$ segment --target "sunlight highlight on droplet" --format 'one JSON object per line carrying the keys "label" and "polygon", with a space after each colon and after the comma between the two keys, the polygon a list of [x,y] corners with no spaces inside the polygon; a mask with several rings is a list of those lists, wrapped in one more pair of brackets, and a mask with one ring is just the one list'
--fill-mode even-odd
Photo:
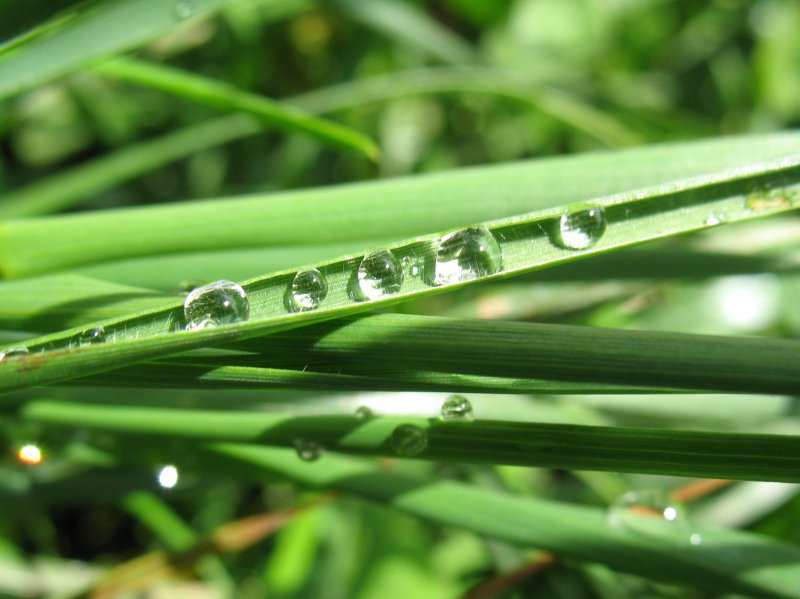
{"label": "sunlight highlight on droplet", "polygon": [[723,277],[714,283],[711,289],[713,300],[719,307],[720,313],[726,323],[741,332],[753,332],[765,329],[776,321],[780,308],[780,284],[774,275],[750,275]]}
{"label": "sunlight highlight on droplet", "polygon": [[20,462],[31,465],[35,465],[40,464],[43,460],[43,455],[41,449],[37,446],[33,444],[28,444],[21,447],[18,451],[17,456]]}
{"label": "sunlight highlight on droplet", "polygon": [[175,487],[179,479],[179,473],[177,468],[173,465],[166,465],[159,470],[157,477],[158,482],[161,487],[169,489]]}

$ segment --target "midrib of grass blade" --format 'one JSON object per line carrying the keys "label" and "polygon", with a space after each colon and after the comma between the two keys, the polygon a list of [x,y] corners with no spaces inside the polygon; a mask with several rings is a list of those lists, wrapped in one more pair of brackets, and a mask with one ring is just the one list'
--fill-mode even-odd
{"label": "midrib of grass blade", "polygon": [[[161,309],[103,323],[109,343],[74,348],[79,331],[71,330],[33,340],[28,344],[32,354],[0,361],[0,389],[5,390],[58,381],[124,366],[134,362],[213,344],[221,344],[354,314],[428,295],[574,260],[587,256],[710,226],[709,215],[723,215],[728,223],[792,210],[798,200],[797,187],[800,182],[800,158],[793,158],[650,189],[595,200],[590,205],[604,208],[608,224],[605,233],[593,246],[581,251],[563,250],[550,240],[556,234],[560,216],[576,207],[553,209],[486,223],[499,244],[503,255],[502,267],[496,274],[461,283],[431,286],[433,275],[430,268],[441,233],[415,238],[383,249],[392,251],[398,260],[407,258],[425,263],[422,276],[405,278],[399,292],[368,301],[354,301],[356,274],[363,255],[348,256],[328,263],[314,265],[328,280],[328,293],[324,302],[313,312],[287,313],[287,296],[295,271],[277,273],[243,283],[249,297],[251,320],[213,329],[182,331],[183,316],[180,302],[167,304]],[[147,230],[141,230],[142,243],[147,243]],[[90,238],[83,234],[78,237],[81,243]],[[783,383],[794,384],[793,380],[783,379]],[[327,225],[335,229],[336,222]]]}
{"label": "midrib of grass blade", "polygon": [[355,152],[374,160],[378,159],[379,149],[366,135],[340,124],[315,116],[300,109],[238,88],[225,82],[208,78],[168,66],[131,59],[117,58],[94,64],[94,70],[106,76],[159,90],[225,111],[236,111],[248,114],[264,125],[282,130],[303,133],[322,143]]}
{"label": "midrib of grass blade", "polygon": [[191,12],[184,18],[178,2],[159,0],[108,0],[79,18],[70,21],[51,35],[35,39],[0,58],[0,98],[19,93],[40,84],[78,69],[94,59],[138,46],[161,35],[184,21],[209,15],[221,8],[229,0],[193,0],[185,6]]}
{"label": "midrib of grass blade", "polygon": [[123,434],[205,442],[226,441],[292,446],[299,439],[312,439],[330,451],[377,456],[395,456],[399,427],[414,426],[426,439],[426,448],[412,456],[416,459],[583,470],[646,473],[662,475],[784,482],[800,482],[800,436],[710,432],[483,420],[471,422],[452,422],[410,417],[374,417],[363,420],[355,416],[297,416],[264,412],[240,412],[111,405],[107,406],[64,401],[38,400],[27,404],[21,412],[26,419],[43,424],[103,430],[106,434]]}
{"label": "midrib of grass blade", "polygon": [[0,226],[0,272],[6,279],[130,257],[205,250],[351,243],[354,250],[370,240],[398,239],[607,195],[671,183],[724,170],[732,177],[731,170],[800,151],[800,134],[788,133],[656,146],[632,150],[546,159],[495,166],[460,169],[436,174],[281,193],[99,212],[45,218],[7,221]]}
{"label": "midrib of grass blade", "polygon": [[219,469],[229,475],[260,481],[278,474],[306,485],[336,490],[375,501],[440,525],[464,528],[480,535],[518,545],[542,549],[564,558],[607,565],[622,572],[714,590],[737,591],[759,597],[796,597],[800,584],[799,553],[797,548],[748,533],[696,526],[693,531],[703,538],[702,544],[695,546],[688,544],[682,533],[669,529],[669,523],[654,522],[646,531],[612,527],[603,509],[503,493],[458,482],[384,471],[374,464],[355,458],[328,454],[313,464],[299,460],[293,450],[227,443],[211,445],[207,451],[200,450],[204,466]]}

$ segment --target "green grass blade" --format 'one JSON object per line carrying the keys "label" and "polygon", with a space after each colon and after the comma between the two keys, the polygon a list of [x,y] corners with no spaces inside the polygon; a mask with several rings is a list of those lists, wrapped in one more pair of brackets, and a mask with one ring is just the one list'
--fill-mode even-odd
{"label": "green grass blade", "polygon": [[[365,302],[352,299],[359,296],[357,273],[363,254],[315,265],[327,279],[329,292],[318,310],[287,314],[287,295],[296,272],[277,273],[244,283],[249,297],[251,320],[218,328],[189,331],[182,330],[181,301],[167,304],[161,309],[107,322],[103,324],[109,343],[75,347],[81,331],[67,331],[30,341],[31,354],[0,362],[0,389],[6,390],[72,378],[211,344],[222,344],[354,314],[416,298],[574,260],[655,239],[712,226],[708,215],[723,215],[727,222],[747,220],[790,210],[798,199],[797,186],[800,181],[799,159],[778,162],[597,200],[592,205],[603,208],[608,223],[604,234],[593,246],[581,251],[563,249],[550,240],[557,234],[561,216],[575,207],[554,209],[487,223],[502,252],[502,265],[497,273],[467,282],[434,286],[432,267],[441,233],[397,243],[389,248],[399,262],[403,258],[419,261],[423,271],[420,277],[406,276],[398,292]],[[796,384],[795,377],[780,370],[786,363],[776,364],[776,379],[763,380],[766,388],[779,392]],[[91,246],[92,237],[85,232],[80,237],[80,247]],[[146,227],[138,230],[140,243],[146,243],[149,231]],[[250,224],[250,235],[261,234],[259,223]],[[763,348],[770,352],[783,350],[766,344]],[[193,231],[193,235],[214,234],[209,231]],[[752,194],[768,186],[771,191]],[[758,343],[785,343],[765,340]],[[718,381],[730,385],[723,376]]]}
{"label": "green grass blade", "polygon": [[2,0],[0,4],[0,13],[4,17],[0,24],[0,55],[19,45],[60,26],[67,20],[76,16],[79,10],[84,9],[92,5],[97,0],[29,0],[23,4],[14,0]]}
{"label": "green grass blade", "polygon": [[50,213],[68,207],[81,200],[87,199],[117,184],[154,169],[161,165],[202,150],[258,133],[263,128],[256,121],[244,115],[232,115],[208,121],[171,132],[154,139],[136,143],[71,169],[62,171],[19,189],[4,193],[0,198],[0,219],[27,217]]}
{"label": "green grass blade", "polygon": [[797,597],[800,586],[800,551],[795,547],[747,533],[708,527],[696,527],[692,530],[702,537],[702,543],[695,546],[686,542],[683,531],[677,533],[655,521],[643,531],[609,526],[607,513],[602,509],[509,494],[456,482],[383,471],[374,465],[355,458],[327,455],[313,464],[300,461],[292,450],[233,444],[218,444],[202,454],[203,463],[216,466],[226,473],[261,481],[277,474],[311,486],[329,488],[375,501],[440,525],[464,528],[479,535],[518,545],[546,550],[558,556],[579,561],[605,564],[617,570],[650,578],[718,591],[740,592],[757,597]]}
{"label": "green grass blade", "polygon": [[[744,165],[760,156],[775,158],[798,151],[800,135],[792,133],[774,136],[736,138],[653,147],[615,153],[599,153],[570,158],[556,158],[506,165],[456,170],[438,174],[312,190],[131,209],[7,222],[0,224],[0,272],[8,279],[85,264],[138,256],[179,252],[271,246],[297,246],[401,238],[501,218],[570,202],[662,184],[664,188],[641,193],[668,196],[669,183],[676,191],[693,186],[704,189],[715,180],[748,178]],[[701,180],[676,182],[679,173],[698,175],[733,166],[743,167]],[[773,184],[765,169],[763,178],[755,177],[749,186]],[[746,195],[754,191],[743,184],[738,193]],[[708,213],[698,220],[698,229],[714,208],[711,204]]]}
{"label": "green grass blade", "polygon": [[425,448],[409,457],[431,460],[585,470],[646,473],[662,475],[784,482],[800,482],[800,436],[709,432],[480,420],[473,422],[453,422],[404,417],[375,417],[364,421],[355,416],[299,416],[261,412],[212,411],[113,405],[109,406],[49,400],[29,402],[22,411],[26,419],[47,425],[98,429],[108,433],[200,441],[233,441],[292,447],[297,439],[312,439],[331,451],[364,455],[397,456],[396,445],[401,427],[412,426],[426,438]]}
{"label": "green grass blade", "polygon": [[[624,386],[599,383],[585,383],[577,381],[557,381],[450,373],[436,370],[420,370],[374,369],[374,373],[350,372],[345,363],[333,373],[302,368],[292,369],[245,365],[222,365],[201,359],[183,358],[147,363],[79,379],[73,383],[82,386],[140,388],[151,388],[156,383],[162,388],[193,389],[268,389],[285,388],[311,390],[410,391],[434,391],[519,394],[524,393],[551,394],[610,394],[661,393],[664,389]],[[265,362],[262,358],[252,361]]]}
{"label": "green grass blade", "polygon": [[162,0],[109,0],[81,17],[71,21],[49,36],[35,39],[0,59],[0,98],[16,94],[76,70],[94,59],[136,47],[161,35],[182,22],[211,14],[226,4],[226,0],[193,0],[187,3],[169,2]]}
{"label": "green grass blade", "polygon": [[117,58],[99,63],[94,67],[96,71],[106,76],[141,85],[179,96],[225,111],[235,111],[248,114],[265,126],[305,134],[322,143],[356,152],[374,160],[378,159],[379,151],[376,145],[364,134],[329,120],[319,118],[292,106],[243,90],[224,82],[197,75],[172,67],[130,59]]}

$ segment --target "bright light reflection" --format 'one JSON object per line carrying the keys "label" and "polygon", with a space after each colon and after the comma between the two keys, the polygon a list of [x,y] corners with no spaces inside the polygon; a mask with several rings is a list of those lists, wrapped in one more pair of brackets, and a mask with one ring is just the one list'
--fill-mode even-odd
{"label": "bright light reflection", "polygon": [[724,277],[715,282],[712,287],[712,292],[715,302],[718,306],[723,320],[729,325],[743,332],[755,332],[766,328],[775,322],[778,317],[780,308],[780,284],[774,275],[749,275]]}
{"label": "bright light reflection", "polygon": [[671,521],[676,520],[678,514],[676,508],[672,507],[668,507],[663,510],[663,515],[666,520]]}
{"label": "bright light reflection", "polygon": [[43,455],[39,447],[33,444],[26,444],[18,450],[17,456],[20,461],[27,464],[34,465],[41,463],[43,459]]}
{"label": "bright light reflection", "polygon": [[171,489],[177,484],[179,477],[178,469],[173,465],[168,465],[161,468],[157,475],[157,479],[160,486],[164,488]]}

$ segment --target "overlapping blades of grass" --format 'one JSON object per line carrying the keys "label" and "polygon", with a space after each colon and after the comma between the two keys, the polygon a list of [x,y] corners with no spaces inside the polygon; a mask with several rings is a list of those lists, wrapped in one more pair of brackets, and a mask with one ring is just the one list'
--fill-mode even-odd
{"label": "overlapping blades of grass", "polygon": [[[296,271],[273,274],[244,283],[250,302],[251,320],[213,329],[186,331],[180,301],[165,304],[163,308],[103,323],[109,343],[77,346],[81,330],[67,331],[30,341],[31,354],[0,362],[0,389],[6,390],[72,378],[119,367],[135,362],[212,344],[222,344],[354,314],[403,301],[574,260],[587,256],[718,224],[722,220],[734,222],[792,210],[800,200],[800,158],[791,158],[655,188],[594,200],[590,204],[553,209],[486,223],[486,234],[494,237],[499,249],[495,266],[489,271],[463,278],[437,280],[437,250],[443,232],[385,246],[382,251],[391,251],[399,266],[403,259],[417,263],[421,276],[406,276],[396,292],[369,298],[360,289],[358,272],[364,253],[313,266],[327,279],[328,291],[324,302],[316,310],[292,313],[288,294]],[[590,207],[604,215],[605,232],[584,250],[567,249],[558,241],[565,214]],[[763,384],[780,386],[796,384],[792,376],[781,375]],[[263,236],[260,223],[251,224],[241,235]],[[147,244],[149,230],[137,227],[138,243]],[[441,260],[451,268],[452,257]],[[86,234],[76,241],[83,246]],[[115,242],[113,235],[104,245]],[[213,227],[206,234],[214,236]],[[336,222],[325,225],[336,228]]]}
{"label": "overlapping blades of grass", "polygon": [[[89,213],[59,217],[7,221],[0,226],[0,270],[4,278],[17,278],[79,265],[140,256],[182,252],[270,246],[292,247],[347,242],[355,252],[371,240],[399,239],[607,195],[672,183],[800,152],[800,134],[794,132],[761,136],[746,136],[531,161],[505,165],[461,169],[436,174],[308,190],[133,209]],[[730,170],[724,177],[735,178],[738,174]]]}
{"label": "overlapping blades of grass", "polygon": [[[22,411],[26,419],[48,425],[97,429],[108,433],[200,442],[231,441],[292,447],[299,439],[311,439],[331,451],[376,456],[402,455],[428,460],[497,464],[568,469],[647,473],[664,475],[786,482],[800,482],[800,436],[687,431],[480,420],[470,423],[403,417],[377,417],[364,419],[357,416],[297,416],[271,413],[146,407],[139,405],[96,405],[73,402],[38,400],[28,404]],[[425,440],[411,454],[403,449],[404,430]]]}

